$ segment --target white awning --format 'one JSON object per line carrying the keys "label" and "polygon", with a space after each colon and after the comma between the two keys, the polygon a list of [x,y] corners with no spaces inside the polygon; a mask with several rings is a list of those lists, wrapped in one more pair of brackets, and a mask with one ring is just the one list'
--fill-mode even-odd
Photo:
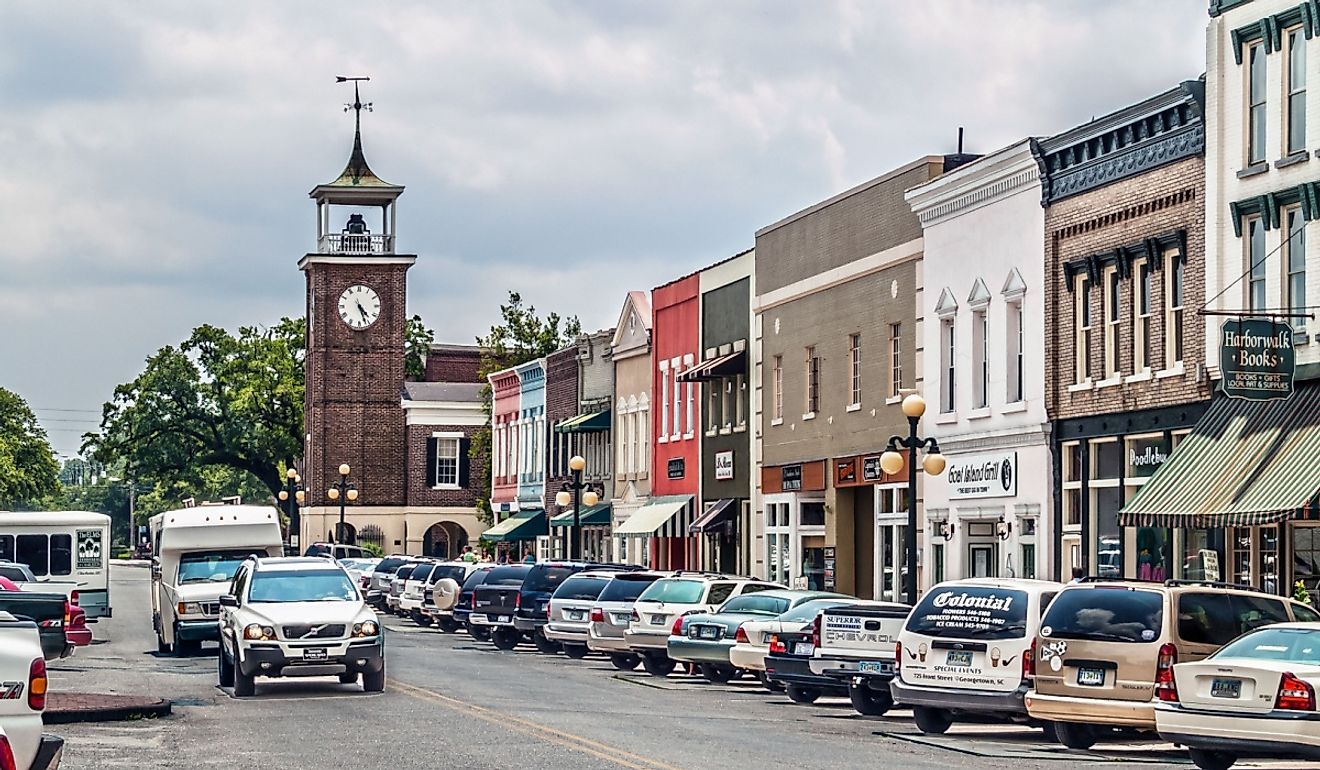
{"label": "white awning", "polygon": [[614,530],[613,534],[617,536],[646,537],[678,537],[687,535],[687,527],[674,522],[678,519],[687,517],[692,499],[692,495],[683,495],[653,498],[646,504],[633,513],[628,520]]}

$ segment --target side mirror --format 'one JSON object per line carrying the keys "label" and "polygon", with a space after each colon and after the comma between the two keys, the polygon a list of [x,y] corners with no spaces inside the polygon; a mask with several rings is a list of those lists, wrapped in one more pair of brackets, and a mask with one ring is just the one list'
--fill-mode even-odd
{"label": "side mirror", "polygon": [[233,595],[227,594],[219,596],[218,602],[221,606],[230,607],[238,607],[238,599]]}

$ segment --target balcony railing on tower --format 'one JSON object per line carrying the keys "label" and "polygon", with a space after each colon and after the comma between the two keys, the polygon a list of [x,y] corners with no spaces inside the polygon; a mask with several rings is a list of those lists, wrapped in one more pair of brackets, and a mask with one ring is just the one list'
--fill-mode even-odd
{"label": "balcony railing on tower", "polygon": [[327,254],[392,254],[394,250],[394,236],[368,233],[360,234],[339,233],[322,235],[318,241],[318,253]]}

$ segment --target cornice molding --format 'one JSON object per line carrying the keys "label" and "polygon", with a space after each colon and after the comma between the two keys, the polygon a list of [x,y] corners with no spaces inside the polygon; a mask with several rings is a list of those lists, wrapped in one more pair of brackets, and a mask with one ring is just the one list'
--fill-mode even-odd
{"label": "cornice molding", "polygon": [[1031,146],[1033,140],[1025,139],[909,190],[905,197],[924,227],[935,224],[964,212],[1008,197],[1026,187],[1039,184],[1040,168],[1032,153]]}
{"label": "cornice molding", "polygon": [[1160,167],[1169,163],[1202,154],[1205,142],[1204,126],[1199,122],[1192,124],[1148,142],[1091,160],[1087,162],[1053,174],[1044,187],[1046,203],[1052,203]]}

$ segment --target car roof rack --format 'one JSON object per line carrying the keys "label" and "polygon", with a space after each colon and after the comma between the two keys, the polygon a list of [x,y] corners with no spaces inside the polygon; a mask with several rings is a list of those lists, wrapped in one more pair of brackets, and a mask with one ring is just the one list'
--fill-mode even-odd
{"label": "car roof rack", "polygon": [[1096,576],[1084,576],[1078,579],[1078,582],[1083,584],[1112,582],[1117,583],[1142,583],[1150,585],[1160,585],[1151,581],[1125,577],[1113,576]]}
{"label": "car roof rack", "polygon": [[1178,579],[1168,579],[1163,584],[1168,587],[1189,586],[1200,586],[1243,590],[1260,593],[1265,593],[1260,589],[1251,585],[1231,582],[1200,580]]}

